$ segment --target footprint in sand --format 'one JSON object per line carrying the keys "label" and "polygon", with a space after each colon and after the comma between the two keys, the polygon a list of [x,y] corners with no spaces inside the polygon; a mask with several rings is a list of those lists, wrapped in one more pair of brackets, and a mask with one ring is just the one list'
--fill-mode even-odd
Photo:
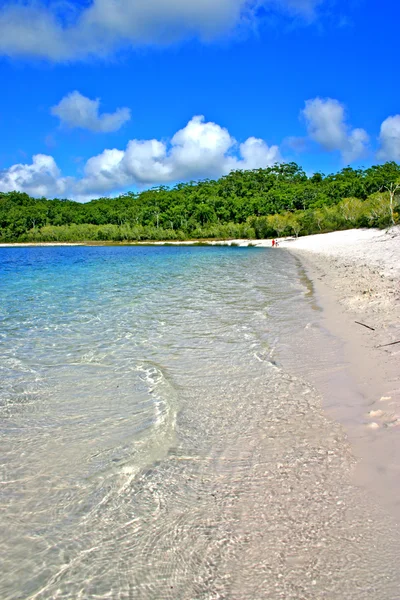
{"label": "footprint in sand", "polygon": [[400,418],[396,417],[394,417],[391,421],[384,423],[385,428],[386,427],[390,427],[399,426],[400,424]]}
{"label": "footprint in sand", "polygon": [[[400,425],[400,418],[398,415],[391,413],[391,414],[380,409],[368,411],[368,417],[372,419],[379,419],[380,423],[374,421],[367,424],[367,427],[371,429],[377,429],[381,427],[391,427]],[[380,401],[386,401],[391,400],[391,397],[381,397]]]}
{"label": "footprint in sand", "polygon": [[371,410],[368,414],[369,417],[372,418],[378,418],[383,416],[384,414],[385,413],[381,410]]}

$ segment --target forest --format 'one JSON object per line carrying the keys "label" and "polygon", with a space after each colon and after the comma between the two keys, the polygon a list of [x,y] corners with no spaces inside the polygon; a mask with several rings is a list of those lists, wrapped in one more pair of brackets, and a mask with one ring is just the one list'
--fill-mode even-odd
{"label": "forest", "polygon": [[64,199],[34,198],[23,192],[0,192],[0,242],[77,242],[82,241],[105,242],[130,242],[152,240],[222,239],[235,238],[263,238],[290,235],[296,236],[357,227],[386,227],[399,222],[400,166],[394,161],[364,169],[343,168],[339,173],[327,175],[316,173],[309,177],[300,166],[292,162],[249,171],[235,171],[219,179],[180,183],[172,187],[161,186],[136,193],[128,192],[114,198],[101,198],[85,203]]}

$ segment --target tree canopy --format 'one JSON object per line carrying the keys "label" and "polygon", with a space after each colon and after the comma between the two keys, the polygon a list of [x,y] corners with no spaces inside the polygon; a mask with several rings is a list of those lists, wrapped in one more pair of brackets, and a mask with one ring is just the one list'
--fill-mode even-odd
{"label": "tree canopy", "polygon": [[67,241],[104,240],[127,241],[132,240],[246,237],[261,237],[292,233],[296,235],[357,226],[386,226],[393,217],[398,220],[397,207],[390,206],[389,189],[400,182],[400,166],[394,161],[364,169],[343,168],[339,173],[327,175],[316,173],[309,177],[300,166],[292,162],[249,171],[235,171],[217,180],[205,180],[178,184],[172,187],[159,186],[139,193],[128,192],[115,198],[98,198],[84,204],[66,199],[33,198],[22,192],[0,192],[0,242],[27,241]]}

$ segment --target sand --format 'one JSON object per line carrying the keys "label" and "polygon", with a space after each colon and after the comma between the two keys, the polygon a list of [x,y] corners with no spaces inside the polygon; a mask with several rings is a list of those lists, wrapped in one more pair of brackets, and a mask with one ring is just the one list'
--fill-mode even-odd
{"label": "sand", "polygon": [[[325,279],[324,283],[330,290],[330,296],[334,297],[350,313],[364,321],[375,329],[374,341],[384,343],[400,339],[399,321],[400,295],[400,226],[387,231],[373,230],[350,230],[294,239],[285,239],[280,242],[280,248],[286,248],[300,257],[316,270],[319,280]],[[400,353],[400,347],[392,349],[391,353]],[[382,339],[375,339],[380,333],[384,334]]]}
{"label": "sand", "polygon": [[370,492],[400,521],[400,344],[392,344],[400,339],[400,226],[387,231],[373,230],[351,230],[280,241],[280,248],[288,250],[300,259],[313,283],[318,301],[323,310],[323,326],[341,340],[346,373],[340,372],[341,379],[332,372],[313,381],[322,393],[325,407],[330,415],[344,424],[358,461],[355,477],[355,482]]}
{"label": "sand", "polygon": [[[394,343],[400,340],[400,226],[388,230],[368,229],[356,229],[302,237],[279,239],[278,251],[289,252],[297,257],[308,278],[322,312],[321,325],[331,334],[333,339],[300,360],[302,374],[306,375],[321,393],[325,409],[331,417],[344,425],[357,460],[354,482],[374,497],[385,510],[389,510],[400,525],[400,344]],[[272,240],[232,240],[228,242],[211,242],[216,245],[225,243],[243,246],[271,247]],[[319,353],[326,354],[325,363],[330,365],[328,369],[317,367]]]}

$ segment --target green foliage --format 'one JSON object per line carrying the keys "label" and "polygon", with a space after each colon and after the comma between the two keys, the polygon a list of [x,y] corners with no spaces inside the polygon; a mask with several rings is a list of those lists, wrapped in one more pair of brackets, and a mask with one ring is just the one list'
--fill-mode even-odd
{"label": "green foliage", "polygon": [[352,227],[384,227],[399,219],[398,198],[390,200],[389,190],[398,184],[400,177],[400,167],[393,161],[364,170],[347,167],[338,173],[325,176],[319,172],[310,177],[294,162],[250,171],[235,171],[216,181],[208,180],[178,184],[172,188],[161,186],[137,194],[129,192],[116,198],[99,198],[85,204],[63,199],[36,199],[19,192],[0,193],[0,242],[42,241],[46,242],[93,241],[131,242],[149,240],[160,240],[258,238],[286,235],[302,235]]}

